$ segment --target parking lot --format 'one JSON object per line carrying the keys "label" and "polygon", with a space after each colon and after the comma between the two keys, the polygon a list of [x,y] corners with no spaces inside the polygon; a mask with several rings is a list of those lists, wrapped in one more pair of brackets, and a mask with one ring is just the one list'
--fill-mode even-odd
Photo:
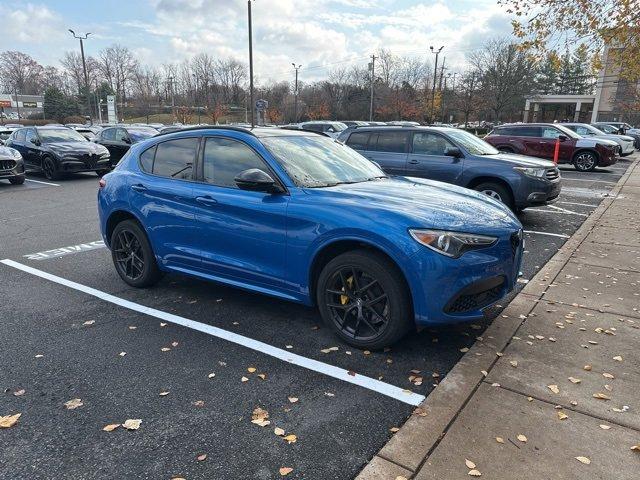
{"label": "parking lot", "polygon": [[[321,324],[318,311],[291,303],[185,277],[167,274],[158,286],[147,290],[133,290],[120,280],[100,239],[96,209],[97,176],[80,174],[55,183],[33,176],[20,187],[0,182],[0,260],[0,292],[3,297],[0,368],[0,414],[22,412],[18,427],[3,432],[5,460],[0,465],[1,478],[278,478],[281,467],[293,468],[289,478],[353,478],[412,412],[435,387],[482,332],[486,324],[461,325],[412,334],[388,351],[364,352],[346,346]],[[583,174],[563,165],[563,192],[555,204],[526,210],[519,216],[525,228],[526,248],[520,287],[530,280],[605,197],[630,164],[628,157],[610,167]],[[124,423],[127,419],[142,419],[139,429],[103,431],[104,426]],[[498,316],[501,307],[494,307],[489,316]]]}

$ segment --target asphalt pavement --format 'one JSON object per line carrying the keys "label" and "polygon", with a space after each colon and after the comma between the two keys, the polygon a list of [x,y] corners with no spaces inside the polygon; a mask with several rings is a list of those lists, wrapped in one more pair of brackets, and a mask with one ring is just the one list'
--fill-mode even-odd
{"label": "asphalt pavement", "polygon": [[[362,352],[339,342],[322,323],[316,310],[275,299],[185,277],[169,274],[154,289],[136,290],[125,285],[115,273],[108,250],[101,246],[96,211],[97,176],[83,173],[54,183],[34,176],[21,187],[0,183],[0,259],[10,259],[26,269],[0,263],[0,294],[4,302],[0,314],[0,415],[22,414],[16,426],[0,431],[0,478],[24,479],[59,478],[280,478],[279,468],[293,468],[286,478],[352,479],[413,412],[412,398],[427,396],[492,320],[414,333],[388,351]],[[612,167],[585,174],[563,167],[563,193],[554,205],[525,210],[520,216],[527,233],[521,288],[536,273],[598,205],[630,163],[622,160]],[[123,423],[128,419],[143,420],[137,430],[102,431],[106,425]],[[269,426],[251,422],[256,407],[268,411]],[[83,405],[69,410],[64,403],[77,398]],[[497,315],[501,307],[495,307],[489,314]],[[275,428],[284,430],[284,436],[274,433]]]}

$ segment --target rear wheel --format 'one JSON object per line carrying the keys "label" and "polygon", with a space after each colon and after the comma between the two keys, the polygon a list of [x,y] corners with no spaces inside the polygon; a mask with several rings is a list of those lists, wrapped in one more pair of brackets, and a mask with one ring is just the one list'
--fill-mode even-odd
{"label": "rear wheel", "polygon": [[14,185],[19,185],[24,184],[25,180],[25,176],[18,176],[9,179],[10,183]]}
{"label": "rear wheel", "polygon": [[392,344],[400,339],[413,326],[410,295],[404,279],[397,267],[388,259],[380,254],[366,250],[356,250],[339,255],[328,263],[323,269],[318,278],[316,296],[320,312],[325,322],[343,341],[360,348],[379,349]]}
{"label": "rear wheel", "polygon": [[474,191],[475,190],[499,201],[503,203],[513,210],[514,207],[514,201],[510,191],[509,193],[507,188],[500,184],[492,182],[484,182],[474,187]]}
{"label": "rear wheel", "polygon": [[54,159],[48,156],[45,156],[42,161],[42,170],[46,178],[50,180],[56,180],[60,178],[60,173],[57,165]]}
{"label": "rear wheel", "polygon": [[591,152],[587,151],[583,151],[578,153],[574,158],[573,163],[576,170],[583,172],[593,171],[597,165],[597,158],[595,154]]}
{"label": "rear wheel", "polygon": [[111,237],[111,245],[112,257],[116,270],[122,279],[131,286],[141,288],[153,285],[161,279],[162,274],[157,265],[155,257],[146,235],[138,223],[133,220],[126,220],[119,223],[115,228]]}

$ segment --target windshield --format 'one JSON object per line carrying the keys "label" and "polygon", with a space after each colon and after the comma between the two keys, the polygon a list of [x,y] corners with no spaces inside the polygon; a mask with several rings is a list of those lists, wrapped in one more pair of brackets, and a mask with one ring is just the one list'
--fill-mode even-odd
{"label": "windshield", "polygon": [[281,137],[262,137],[262,142],[269,151],[273,154],[290,176],[296,185],[302,187],[325,187],[345,183],[357,183],[386,177],[383,171],[371,162],[349,147],[327,137],[315,136],[301,136]]}
{"label": "windshield", "polygon": [[[572,130],[562,125],[556,124],[554,124],[554,127],[558,129],[569,138],[578,139],[582,138],[582,137]],[[544,126],[543,129],[544,131]]]}
{"label": "windshield", "polygon": [[470,153],[476,155],[490,155],[499,154],[498,150],[488,143],[472,134],[463,130],[453,130],[449,131],[445,131],[453,140],[464,148]]}
{"label": "windshield", "polygon": [[39,129],[38,133],[43,143],[68,142],[84,142],[88,140],[83,136],[74,130],[69,129],[65,128],[53,128],[51,129]]}
{"label": "windshield", "polygon": [[135,130],[129,129],[128,132],[131,138],[134,143],[142,141],[152,137],[159,132],[151,130]]}

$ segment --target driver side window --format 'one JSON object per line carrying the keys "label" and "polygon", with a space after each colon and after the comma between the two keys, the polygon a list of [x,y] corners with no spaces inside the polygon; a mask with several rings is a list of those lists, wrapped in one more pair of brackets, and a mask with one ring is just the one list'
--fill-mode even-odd
{"label": "driver side window", "polygon": [[115,140],[119,142],[123,142],[125,143],[129,141],[129,136],[126,130],[119,127],[116,131]]}
{"label": "driver side window", "polygon": [[27,143],[33,144],[34,142],[33,141],[38,139],[38,137],[36,131],[33,129],[28,129],[26,133],[26,143]]}
{"label": "driver side window", "polygon": [[549,138],[554,139],[558,138],[561,134],[561,133],[558,129],[551,127],[544,127],[542,131],[542,137],[545,138]]}
{"label": "driver side window", "polygon": [[413,139],[413,153],[416,154],[432,155],[437,156],[443,156],[446,149],[453,146],[450,142],[440,135],[432,133],[421,132],[419,133],[415,133]]}
{"label": "driver side window", "polygon": [[252,149],[242,142],[226,138],[211,137],[206,140],[204,152],[203,165],[204,182],[223,187],[234,188],[238,188],[235,182],[235,177],[244,170],[251,169],[260,169],[268,173],[268,168],[263,159]]}

